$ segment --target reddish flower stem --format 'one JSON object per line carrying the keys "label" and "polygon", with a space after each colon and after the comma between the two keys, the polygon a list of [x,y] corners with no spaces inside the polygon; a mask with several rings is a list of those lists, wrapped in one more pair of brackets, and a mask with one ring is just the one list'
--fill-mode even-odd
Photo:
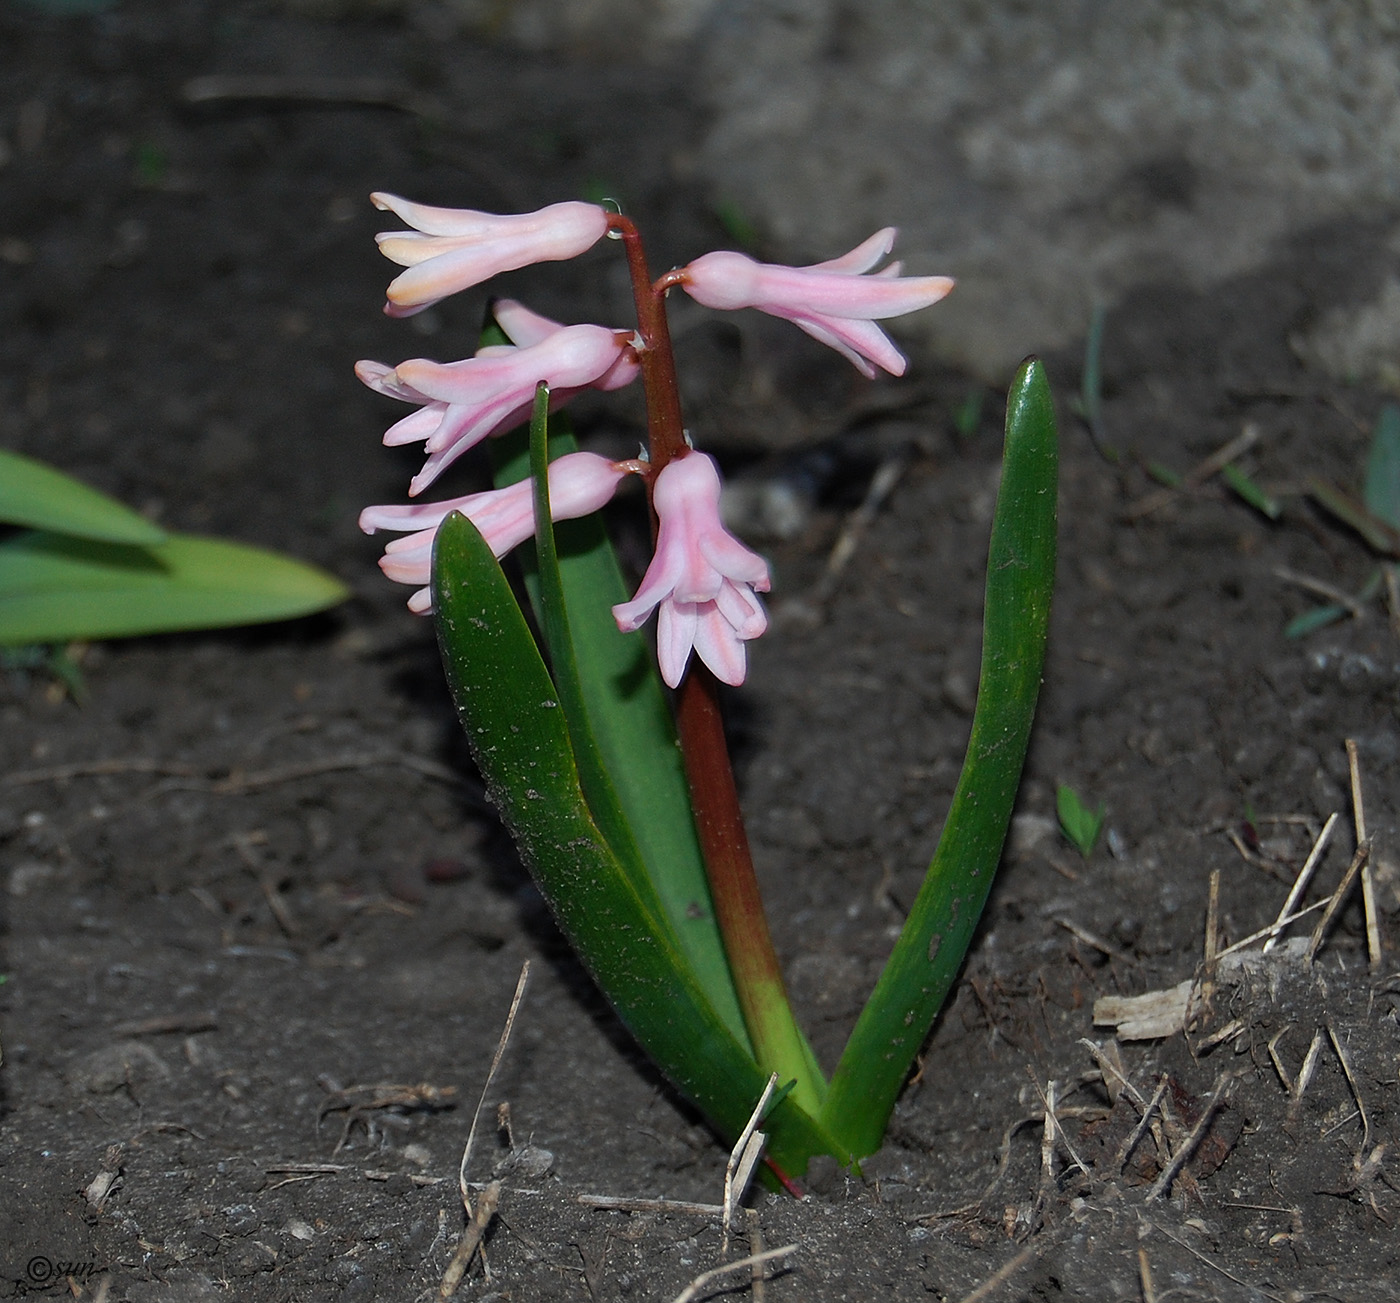
{"label": "reddish flower stem", "polygon": [[[798,1096],[806,1096],[806,1062],[762,905],[724,733],[716,679],[702,663],[694,659],[674,696],[678,734],[713,903],[741,1009],[761,1066],[799,1081]],[[631,220],[618,214],[609,223],[624,243],[632,280],[641,346],[638,351],[645,391],[652,471],[689,451],[683,424],[675,365],[665,307],[665,293],[675,281],[672,273],[652,284],[639,234]]]}

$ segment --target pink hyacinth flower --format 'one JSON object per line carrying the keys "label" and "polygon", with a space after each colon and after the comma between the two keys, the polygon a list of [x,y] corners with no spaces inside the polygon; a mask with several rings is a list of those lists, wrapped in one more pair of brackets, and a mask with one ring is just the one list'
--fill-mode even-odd
{"label": "pink hyacinth flower", "polygon": [[[557,332],[567,328],[562,324],[533,311],[517,301],[503,298],[494,302],[490,311],[497,323],[515,346],[528,347],[542,342]],[[588,387],[604,391],[620,389],[636,380],[641,375],[641,366],[633,348],[624,349],[617,363]]]}
{"label": "pink hyacinth flower", "polygon": [[417,204],[394,195],[376,191],[370,201],[380,210],[391,211],[415,229],[380,233],[376,237],[381,253],[407,269],[389,285],[385,313],[397,317],[412,315],[450,295],[480,283],[497,274],[541,262],[567,260],[583,253],[607,233],[609,213],[599,206],[577,201],[558,203],[529,214],[501,215]]}
{"label": "pink hyacinth flower", "polygon": [[[536,533],[532,480],[527,479],[502,489],[485,491],[438,503],[374,506],[364,509],[359,519],[360,529],[371,534],[381,529],[412,532],[388,543],[379,567],[393,581],[418,587],[408,603],[410,609],[423,615],[431,609],[430,579],[433,538],[442,521],[453,511],[460,511],[472,521],[498,559]],[[610,501],[629,469],[591,452],[564,454],[548,466],[551,518],[557,521],[576,518],[597,511]]]}
{"label": "pink hyacinth flower", "polygon": [[542,381],[550,386],[552,410],[586,387],[615,388],[614,371],[626,382],[637,374],[630,333],[587,324],[558,327],[527,347],[507,345],[484,348],[471,359],[445,364],[414,358],[393,369],[369,360],[356,364],[356,373],[366,385],[393,398],[420,404],[420,409],[389,428],[383,442],[390,446],[423,440],[429,457],[410,485],[409,496],[416,496],[462,454],[491,435],[509,430],[528,418],[537,385]]}
{"label": "pink hyacinth flower", "polygon": [[657,638],[658,660],[663,680],[674,689],[682,680],[692,647],[719,680],[737,687],[746,674],[746,641],[763,634],[768,620],[755,591],[768,591],[770,584],[767,562],[743,546],[723,528],[719,516],[720,480],[713,460],[693,450],[667,464],[656,477],[652,500],[659,522],[655,555],[633,600],[613,607],[614,616],[622,632],[635,631],[659,606]]}
{"label": "pink hyacinth flower", "polygon": [[910,313],[939,301],[953,288],[954,281],[944,276],[901,277],[899,262],[867,275],[893,247],[896,228],[884,228],[841,258],[799,268],[759,263],[743,254],[723,250],[702,256],[669,277],[696,300],[709,307],[728,310],[750,307],[790,320],[819,341],[837,350],[867,376],[873,377],[877,366],[894,375],[903,375],[908,362],[874,321]]}

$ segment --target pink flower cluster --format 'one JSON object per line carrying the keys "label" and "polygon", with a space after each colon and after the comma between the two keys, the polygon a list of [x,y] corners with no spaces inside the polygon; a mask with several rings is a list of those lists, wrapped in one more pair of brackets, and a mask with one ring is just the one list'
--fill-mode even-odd
{"label": "pink flower cluster", "polygon": [[[423,442],[427,459],[408,490],[415,497],[468,449],[527,420],[538,384],[547,384],[553,409],[585,389],[615,390],[638,378],[640,342],[632,332],[588,324],[565,326],[504,299],[493,310],[511,344],[480,349],[472,358],[445,363],[416,358],[393,367],[367,360],[356,364],[359,379],[376,391],[417,407],[388,429],[385,444]],[[719,517],[720,479],[711,458],[691,450],[667,463],[653,478],[652,499],[659,523],[655,555],[634,598],[612,611],[621,630],[633,632],[658,610],[658,657],[663,678],[672,688],[681,683],[692,649],[721,681],[736,685],[746,676],[745,643],[765,631],[767,619],[757,593],[769,590],[768,565],[724,530]],[[942,299],[953,286],[947,277],[903,277],[898,263],[874,270],[893,246],[895,231],[887,227],[839,259],[798,268],[762,264],[737,252],[711,252],[661,278],[656,291],[679,287],[702,305],[723,309],[750,307],[787,319],[843,355],[864,373],[903,373],[907,361],[875,322],[914,311]],[[558,203],[534,213],[505,216],[419,205],[391,195],[374,194],[375,207],[393,212],[414,229],[379,234],[380,251],[406,269],[389,285],[386,313],[405,317],[507,270],[579,256],[610,230],[609,211],[584,202]],[[366,533],[386,528],[407,535],[388,544],[380,566],[391,579],[415,586],[410,609],[428,612],[432,535],[450,512],[461,511],[472,520],[498,557],[534,534],[533,496],[528,482],[441,502],[367,508],[359,520]],[[557,520],[600,510],[638,463],[617,463],[583,452],[560,457],[549,469],[551,513]]]}

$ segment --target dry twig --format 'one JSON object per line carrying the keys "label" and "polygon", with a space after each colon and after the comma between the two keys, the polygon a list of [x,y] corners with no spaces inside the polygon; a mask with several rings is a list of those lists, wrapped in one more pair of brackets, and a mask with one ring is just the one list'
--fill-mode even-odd
{"label": "dry twig", "polygon": [[746,1125],[733,1146],[726,1168],[723,1192],[723,1206],[721,1256],[727,1253],[734,1207],[743,1197],[768,1137],[757,1128],[778,1083],[778,1073],[772,1073],[753,1110]]}
{"label": "dry twig", "polygon": [[725,1210],[722,1205],[658,1198],[640,1198],[594,1194],[579,1194],[575,1201],[584,1206],[601,1210],[646,1213],[668,1213],[699,1216],[709,1218],[721,1218]]}
{"label": "dry twig", "polygon": [[1352,860],[1337,889],[1327,902],[1326,907],[1309,941],[1305,954],[1306,963],[1311,964],[1332,922],[1357,878],[1363,866],[1369,859],[1371,841],[1366,840],[1359,843]]}
{"label": "dry twig", "polygon": [[751,1255],[706,1271],[698,1276],[674,1299],[672,1303],[691,1303],[702,1294],[711,1282],[733,1272],[757,1266],[777,1259],[784,1258],[797,1250],[799,1245],[795,1243]]}
{"label": "dry twig", "polygon": [[1275,929],[1263,947],[1265,954],[1273,949],[1284,926],[1286,917],[1292,913],[1311,879],[1340,817],[1340,813],[1334,811],[1323,826],[1293,884],[1275,922]]}
{"label": "dry twig", "polygon": [[[469,1223],[462,1235],[440,1283],[438,1295],[440,1302],[450,1299],[458,1288],[473,1255],[480,1250],[482,1237],[499,1203],[501,1183],[493,1180],[481,1192],[474,1212],[468,1189],[467,1172],[480,1114],[487,1094],[502,1061],[524,994],[530,970],[530,961],[526,960],[522,968],[497,1048],[490,1064],[474,1114],[460,1164],[458,1178],[461,1198]],[[483,1270],[487,1268],[483,1250],[482,1255]]]}
{"label": "dry twig", "polygon": [[1148,1193],[1146,1200],[1150,1201],[1166,1196],[1173,1182],[1199,1146],[1219,1110],[1225,1105],[1233,1078],[1225,1077],[1219,1081],[1199,1119],[1181,1144]]}
{"label": "dry twig", "polygon": [[[1369,964],[1373,973],[1379,968],[1382,958],[1380,934],[1375,900],[1374,877],[1369,854],[1361,867],[1361,882]],[[1345,746],[1348,758],[1356,840],[1358,845],[1368,842],[1357,747],[1354,739],[1346,739]]]}

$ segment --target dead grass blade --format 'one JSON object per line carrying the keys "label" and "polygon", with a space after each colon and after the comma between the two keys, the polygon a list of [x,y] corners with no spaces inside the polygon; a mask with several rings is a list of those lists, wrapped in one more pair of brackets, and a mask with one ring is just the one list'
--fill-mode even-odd
{"label": "dead grass blade", "polygon": [[[480,1115],[488,1092],[501,1063],[525,992],[530,970],[530,961],[526,960],[523,965],[500,1038],[485,1079],[472,1120],[459,1168],[459,1190],[468,1223],[440,1282],[438,1297],[441,1302],[454,1296],[474,1255],[480,1250],[483,1236],[498,1207],[502,1187],[500,1181],[494,1179],[482,1190],[474,1210],[469,1193],[467,1173]],[[487,1264],[483,1251],[482,1260],[484,1270]]]}
{"label": "dead grass blade", "polygon": [[698,1276],[674,1299],[672,1303],[691,1303],[702,1295],[712,1282],[732,1273],[786,1257],[798,1249],[799,1245],[795,1243],[751,1255],[706,1271]]}

